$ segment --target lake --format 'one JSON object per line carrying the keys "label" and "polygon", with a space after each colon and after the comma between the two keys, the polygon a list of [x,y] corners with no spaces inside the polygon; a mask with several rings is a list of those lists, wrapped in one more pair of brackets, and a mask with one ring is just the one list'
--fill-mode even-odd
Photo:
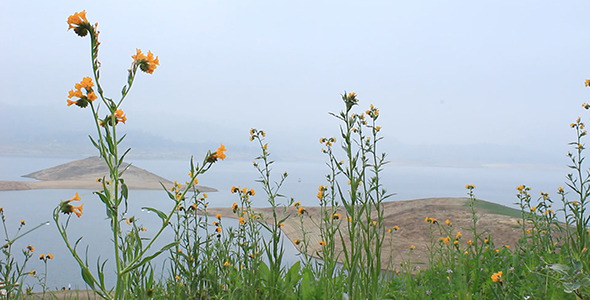
{"label": "lake", "polygon": [[[91,190],[25,190],[25,191],[0,191],[0,206],[4,208],[10,233],[14,234],[21,219],[27,220],[26,229],[49,220],[51,225],[42,227],[16,243],[13,251],[21,261],[22,253],[18,250],[32,243],[35,247],[35,254],[30,264],[31,268],[42,273],[42,265],[38,258],[41,253],[54,253],[55,259],[49,262],[48,286],[52,289],[72,285],[72,288],[85,288],[77,265],[67,251],[53,223],[52,212],[60,201],[69,199],[78,191],[84,205],[84,215],[80,218],[72,218],[70,237],[84,236],[80,249],[89,245],[90,261],[95,261],[96,257],[107,258],[111,252],[110,246],[109,226],[104,214],[105,210],[101,203]],[[546,191],[555,197],[557,186],[564,186],[565,176],[569,170],[566,166],[551,168],[480,167],[466,168],[388,165],[382,175],[382,182],[387,191],[395,194],[390,200],[406,200],[433,197],[466,197],[465,184],[476,184],[476,196],[481,199],[513,207],[516,200],[516,186],[522,184],[533,187],[535,197],[541,191]],[[230,193],[230,186],[236,186],[254,188],[258,193],[252,198],[255,206],[262,207],[267,206],[260,184],[255,181],[259,176],[251,161],[237,161],[229,159],[215,163],[208,173],[199,177],[200,184],[217,188],[219,192],[209,193],[210,207],[228,207],[239,200],[236,195]],[[273,170],[276,180],[286,170],[289,175],[281,192],[306,206],[317,206],[317,186],[324,183],[325,174],[329,171],[323,163],[299,161],[274,163]],[[0,180],[32,180],[20,177],[29,173],[85,157],[4,156],[0,156]],[[132,190],[130,194],[130,215],[136,215],[146,228],[155,230],[159,219],[152,214],[140,210],[145,205],[168,211],[172,204],[163,190]],[[165,160],[129,159],[134,165],[171,180],[187,181],[190,160]],[[298,252],[291,243],[286,243],[286,260],[289,265],[298,259]],[[170,241],[171,233],[163,236],[160,245]],[[224,218],[224,224],[236,224],[235,220]]]}

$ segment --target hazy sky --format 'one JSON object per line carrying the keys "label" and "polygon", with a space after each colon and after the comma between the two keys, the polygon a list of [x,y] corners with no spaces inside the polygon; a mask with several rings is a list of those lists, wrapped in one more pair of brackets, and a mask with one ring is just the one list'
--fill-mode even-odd
{"label": "hazy sky", "polygon": [[[215,146],[224,142],[229,150],[248,143],[248,130],[252,127],[265,129],[278,151],[319,153],[318,137],[338,134],[338,122],[327,113],[343,109],[339,95],[345,91],[357,91],[362,111],[372,103],[380,109],[386,148],[394,161],[403,161],[403,154],[434,156],[441,153],[468,153],[471,146],[484,163],[504,163],[495,151],[519,152],[518,157],[539,156],[534,162],[562,160],[573,133],[568,124],[584,112],[580,103],[590,100],[590,90],[584,87],[584,80],[590,77],[590,40],[588,36],[590,1],[260,1],[7,1],[0,6],[0,119],[10,119],[17,110],[21,122],[10,125],[15,132],[78,130],[90,132],[89,111],[66,106],[67,91],[85,76],[90,76],[89,40],[67,31],[66,19],[71,13],[85,9],[89,20],[99,23],[102,84],[108,97],[118,97],[136,48],[150,50],[159,57],[161,64],[152,75],[140,73],[123,107],[129,118],[125,130],[144,132],[176,140],[201,140]],[[48,116],[41,123],[36,117],[41,114]]]}

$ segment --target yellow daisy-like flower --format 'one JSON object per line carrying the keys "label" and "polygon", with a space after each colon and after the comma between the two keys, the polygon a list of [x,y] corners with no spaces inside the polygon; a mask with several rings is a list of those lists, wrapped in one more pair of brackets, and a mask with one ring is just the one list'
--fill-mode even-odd
{"label": "yellow daisy-like flower", "polygon": [[159,58],[154,56],[152,52],[148,50],[147,56],[143,54],[141,50],[140,49],[136,49],[136,54],[132,55],[133,61],[134,60],[133,64],[139,66],[139,68],[143,71],[147,73],[152,74],[159,64]]}

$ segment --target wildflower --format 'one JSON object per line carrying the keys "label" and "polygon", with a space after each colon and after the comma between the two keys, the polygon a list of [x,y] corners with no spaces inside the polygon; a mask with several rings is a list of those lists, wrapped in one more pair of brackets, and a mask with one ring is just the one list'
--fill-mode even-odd
{"label": "wildflower", "polygon": [[500,271],[498,272],[497,272],[492,275],[491,274],[491,278],[493,282],[502,282],[502,273],[504,272]]}
{"label": "wildflower", "polygon": [[230,266],[230,263],[227,261],[225,261],[223,265],[223,266],[227,266],[225,267]]}
{"label": "wildflower", "polygon": [[25,248],[29,251],[32,252],[34,252],[35,249],[34,249],[33,245],[29,245]]}
{"label": "wildflower", "polygon": [[461,238],[462,237],[462,233],[461,232],[457,232],[455,236],[455,240],[456,238],[457,240]]}
{"label": "wildflower", "polygon": [[382,126],[376,126],[375,129],[376,132],[380,131],[381,127]]}
{"label": "wildflower", "polygon": [[560,186],[557,188],[558,192],[559,193],[563,193],[564,192],[564,188]]}
{"label": "wildflower", "polygon": [[333,213],[332,219],[339,220],[341,218],[341,214],[337,213],[335,213],[334,215]]}
{"label": "wildflower", "polygon": [[176,275],[174,278],[177,280],[180,280],[181,279],[180,276]]}
{"label": "wildflower", "polygon": [[242,217],[238,217],[238,220],[240,224],[245,224],[245,219]]}
{"label": "wildflower", "polygon": [[446,219],[445,222],[446,225],[451,226],[452,226],[452,222],[448,219]]}
{"label": "wildflower", "polygon": [[219,212],[216,216],[216,218],[220,220],[222,216]]}
{"label": "wildflower", "polygon": [[324,247],[325,245],[326,247],[326,242],[322,240],[318,242],[320,246]]}
{"label": "wildflower", "polygon": [[232,209],[233,213],[236,213],[238,209],[238,207],[239,207],[237,202],[234,202],[232,205]]}
{"label": "wildflower", "polygon": [[[82,108],[86,107],[90,102],[94,101],[97,97],[92,88],[94,85],[90,77],[84,77],[80,83],[75,83],[75,90],[70,90],[68,93],[67,106],[70,106],[74,104]],[[84,92],[81,90],[84,89]]]}
{"label": "wildflower", "polygon": [[136,49],[136,54],[132,56],[133,60],[133,65],[139,66],[139,68],[143,71],[147,73],[152,74],[159,64],[159,58],[154,56],[152,52],[148,50],[147,56],[143,54],[141,50],[140,49]]}
{"label": "wildflower", "polygon": [[584,108],[587,110],[590,109],[590,104],[586,103],[583,103],[582,106]]}
{"label": "wildflower", "polygon": [[387,229],[387,233],[392,233],[392,229]]}
{"label": "wildflower", "polygon": [[75,196],[68,200],[62,201],[61,201],[60,205],[59,205],[61,213],[66,214],[75,213],[79,218],[82,214],[83,206],[83,204],[82,204],[78,206],[72,206],[69,202],[75,201],[79,201],[81,200],[77,192],[73,195]]}
{"label": "wildflower", "polygon": [[476,188],[476,186],[472,184],[468,184],[464,187],[467,189],[472,190]]}
{"label": "wildflower", "polygon": [[296,245],[299,245],[301,242],[302,241],[296,238],[292,240],[294,241],[292,242]]}
{"label": "wildflower", "polygon": [[255,190],[253,189],[251,189],[246,193],[250,195],[250,196],[254,196],[255,194]]}
{"label": "wildflower", "polygon": [[232,186],[230,190],[232,192],[230,193],[235,193],[239,191],[239,188],[235,186]]}
{"label": "wildflower", "polygon": [[125,218],[125,221],[127,225],[132,225],[130,224],[134,222],[134,217],[129,217],[131,218]]}
{"label": "wildflower", "polygon": [[85,10],[84,10],[80,12],[75,12],[74,14],[69,16],[67,20],[67,23],[69,26],[68,30],[73,29],[74,29],[74,31],[78,36],[82,37],[86,36],[89,30],[93,30],[92,26],[87,19]]}
{"label": "wildflower", "polygon": [[24,226],[25,225],[25,221],[24,220],[20,220],[21,227],[22,226]]}
{"label": "wildflower", "polygon": [[411,246],[410,244],[410,250],[414,250],[416,247],[416,246],[412,244]]}
{"label": "wildflower", "polygon": [[376,120],[378,118],[379,114],[379,110],[371,104],[370,107],[370,109],[366,111],[366,114],[374,120]]}
{"label": "wildflower", "polygon": [[299,206],[297,213],[299,215],[303,215],[306,211],[304,207],[303,209],[302,205],[300,208]]}
{"label": "wildflower", "polygon": [[121,110],[119,109],[115,111],[115,116],[118,122],[120,122],[125,123],[127,119],[125,113]]}
{"label": "wildflower", "polygon": [[429,223],[434,224],[438,223],[437,219],[430,217],[426,217],[425,220],[425,222]]}
{"label": "wildflower", "polygon": [[534,206],[530,208],[531,212],[534,212],[536,210],[536,206]]}
{"label": "wildflower", "polygon": [[280,222],[278,226],[279,228],[284,226],[284,223],[282,222],[281,223]]}
{"label": "wildflower", "polygon": [[215,153],[211,153],[208,158],[207,161],[210,162],[215,162],[219,159],[223,160],[226,158],[226,154],[224,152],[227,150],[223,144],[221,144],[218,148]]}
{"label": "wildflower", "polygon": [[468,240],[467,243],[468,245],[472,246],[473,245],[473,241],[472,240]]}
{"label": "wildflower", "polygon": [[392,228],[396,231],[397,231],[401,228],[397,225],[396,225]]}
{"label": "wildflower", "polygon": [[36,271],[35,270],[31,270],[30,272],[29,270],[29,275],[30,277],[34,277],[36,275]]}
{"label": "wildflower", "polygon": [[586,79],[588,80],[585,80],[585,85],[586,87],[590,87],[590,79]]}
{"label": "wildflower", "polygon": [[223,232],[222,231],[222,228],[219,226],[216,227],[216,232],[219,233]]}
{"label": "wildflower", "polygon": [[297,207],[301,206],[301,202],[297,201],[293,203],[294,208],[295,207]]}
{"label": "wildflower", "polygon": [[356,105],[358,101],[356,93],[352,92],[347,94],[342,95],[342,98],[346,105],[346,112],[348,113],[353,106]]}
{"label": "wildflower", "polygon": [[450,237],[448,236],[444,237],[440,237],[439,240],[439,241],[445,244],[449,244],[450,240]]}

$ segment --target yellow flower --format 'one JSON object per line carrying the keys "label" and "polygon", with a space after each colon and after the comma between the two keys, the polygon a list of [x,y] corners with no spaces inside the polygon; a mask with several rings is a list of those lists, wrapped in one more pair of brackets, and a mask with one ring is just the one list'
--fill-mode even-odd
{"label": "yellow flower", "polygon": [[588,110],[589,108],[590,110],[590,104],[586,103],[584,103],[583,102],[582,107]]}
{"label": "yellow flower", "polygon": [[301,202],[297,201],[293,203],[294,208],[295,207],[297,207],[301,206]]}
{"label": "yellow flower", "polygon": [[446,225],[451,226],[452,226],[452,222],[448,219],[446,219],[445,222]]}
{"label": "yellow flower", "polygon": [[34,248],[33,245],[29,245],[25,248],[29,251],[32,252],[34,252]]}
{"label": "yellow flower", "polygon": [[464,187],[467,189],[472,190],[476,188],[476,186],[472,184],[469,184]]}
{"label": "yellow flower", "polygon": [[20,220],[21,227],[22,226],[24,226],[25,225],[25,221],[24,220]]}
{"label": "yellow flower", "polygon": [[299,245],[301,242],[302,241],[296,238],[292,240],[294,241],[292,242],[296,245]]}
{"label": "yellow flower", "polygon": [[54,254],[50,253],[48,255],[47,253],[47,258],[51,260],[55,257],[52,255]]}
{"label": "yellow flower", "polygon": [[326,242],[322,240],[318,242],[320,246],[324,247],[325,245],[326,247]]}
{"label": "yellow flower", "polygon": [[245,224],[245,219],[242,217],[238,217],[238,220],[240,224]]}
{"label": "yellow flower", "polygon": [[232,210],[235,214],[237,212],[238,208],[239,207],[237,202],[234,202],[232,205]]}
{"label": "yellow flower", "polygon": [[228,266],[231,264],[227,261],[225,261],[223,265],[227,267]]}
{"label": "yellow flower", "polygon": [[219,212],[216,216],[217,219],[221,219],[222,216]]}
{"label": "yellow flower", "polygon": [[588,80],[585,80],[585,85],[586,87],[590,87],[590,79],[586,79]]}
{"label": "yellow flower", "polygon": [[492,275],[491,276],[492,281],[495,282],[502,282],[502,278],[501,278],[503,273],[504,272],[500,271],[498,272],[497,272]]}
{"label": "yellow flower", "polygon": [[335,213],[334,215],[333,213],[332,219],[339,220],[341,218],[341,214],[337,213]]}
{"label": "yellow flower", "polygon": [[416,246],[412,244],[411,246],[410,244],[410,250],[414,250],[416,247]]}
{"label": "yellow flower", "polygon": [[136,54],[131,56],[134,60],[133,64],[139,66],[139,68],[143,71],[147,73],[152,74],[159,64],[159,60],[158,57],[154,57],[153,53],[149,50],[147,56],[143,54],[141,50],[140,49],[136,49]]}
{"label": "yellow flower", "polygon": [[396,231],[397,231],[401,228],[400,227],[396,225],[392,228]]}
{"label": "yellow flower", "polygon": [[457,232],[455,236],[455,239],[460,239],[462,237],[462,233],[461,232]]}
{"label": "yellow flower", "polygon": [[31,270],[30,272],[29,270],[29,276],[34,277],[36,275],[36,271],[35,270]]}
{"label": "yellow flower", "polygon": [[255,190],[254,189],[250,189],[248,192],[248,194],[252,196],[255,195]]}

